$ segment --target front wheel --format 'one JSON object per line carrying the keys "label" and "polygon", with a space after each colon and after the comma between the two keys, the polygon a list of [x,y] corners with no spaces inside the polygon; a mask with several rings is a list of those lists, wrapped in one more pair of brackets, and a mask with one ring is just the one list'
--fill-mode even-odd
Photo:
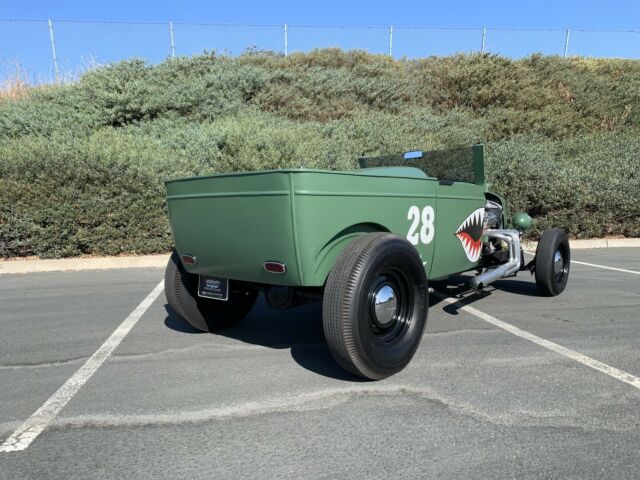
{"label": "front wheel", "polygon": [[374,380],[385,378],[402,370],[409,362],[420,344],[427,319],[428,305],[427,278],[418,252],[407,240],[397,235],[386,233],[370,233],[351,242],[338,258],[328,278],[323,299],[323,327],[329,348],[336,361],[345,369],[356,375]]}
{"label": "front wheel", "polygon": [[233,326],[242,320],[249,312],[255,303],[259,291],[245,288],[240,283],[229,282],[229,299],[225,301],[216,300],[199,297],[197,292],[198,286],[198,276],[187,272],[181,262],[179,255],[174,251],[168,263],[165,273],[165,293],[168,303],[179,316],[193,327],[201,331],[212,332]]}
{"label": "front wheel", "polygon": [[535,259],[535,275],[536,283],[540,292],[547,296],[555,296],[560,294],[566,287],[569,275],[570,265],[570,248],[568,238],[563,229],[553,228],[544,231],[541,236],[537,247]]}

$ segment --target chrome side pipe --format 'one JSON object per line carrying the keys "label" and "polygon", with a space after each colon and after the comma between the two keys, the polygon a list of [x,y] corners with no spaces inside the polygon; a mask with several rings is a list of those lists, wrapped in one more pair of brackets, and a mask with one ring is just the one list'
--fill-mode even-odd
{"label": "chrome side pipe", "polygon": [[517,230],[509,229],[492,229],[484,231],[484,236],[501,240],[507,243],[509,248],[509,258],[507,262],[494,268],[489,269],[482,273],[473,277],[470,282],[470,286],[475,290],[479,290],[499,279],[512,275],[519,271],[521,266],[520,234]]}

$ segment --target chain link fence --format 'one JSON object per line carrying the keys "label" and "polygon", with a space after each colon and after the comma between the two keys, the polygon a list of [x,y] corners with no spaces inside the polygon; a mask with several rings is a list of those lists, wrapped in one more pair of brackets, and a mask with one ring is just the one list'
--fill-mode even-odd
{"label": "chain link fence", "polygon": [[158,62],[170,56],[198,54],[207,51],[236,55],[248,50],[268,50],[287,55],[295,52],[327,47],[365,50],[373,53],[412,58],[460,53],[486,52],[516,58],[535,53],[565,56],[640,58],[640,30],[618,31],[549,28],[545,29],[482,27],[362,26],[206,23],[188,22],[150,22],[0,19],[0,76],[7,77],[19,69],[28,76],[29,83],[40,83],[74,78],[83,71],[94,66],[137,56],[151,62]]}

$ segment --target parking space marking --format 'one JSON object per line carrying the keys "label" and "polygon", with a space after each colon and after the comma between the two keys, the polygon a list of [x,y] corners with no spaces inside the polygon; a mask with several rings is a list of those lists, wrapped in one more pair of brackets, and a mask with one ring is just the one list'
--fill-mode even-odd
{"label": "parking space marking", "polygon": [[601,268],[611,270],[640,275],[640,271],[636,271],[618,268],[614,267],[606,266],[579,261],[571,260],[571,263],[575,263],[583,265]]}
{"label": "parking space marking", "polygon": [[163,290],[163,282],[162,280],[128,316],[98,349],[73,375],[0,446],[0,452],[12,452],[25,450],[47,427],[80,389],[109,357]]}
{"label": "parking space marking", "polygon": [[[572,265],[574,263],[589,266],[605,269],[640,275],[640,271],[636,271],[607,266],[578,261],[574,260],[571,260]],[[530,255],[534,255],[536,254],[534,252],[526,251],[523,252],[526,253]]]}
{"label": "parking space marking", "polygon": [[457,306],[461,309],[491,324],[512,334],[536,344],[573,360],[586,366],[606,374],[611,377],[634,387],[640,390],[640,378],[580,353],[557,344],[514,326],[466,304],[455,298],[449,297],[438,292],[434,292],[435,295],[449,304],[453,304]]}

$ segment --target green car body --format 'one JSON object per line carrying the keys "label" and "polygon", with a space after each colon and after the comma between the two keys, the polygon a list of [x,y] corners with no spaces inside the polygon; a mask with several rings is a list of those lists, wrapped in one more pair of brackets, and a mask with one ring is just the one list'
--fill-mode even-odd
{"label": "green car body", "polygon": [[[459,235],[461,226],[476,212],[472,219],[482,227],[484,207],[488,197],[502,204],[506,218],[506,206],[500,197],[487,192],[484,176],[483,146],[477,145],[470,149],[469,165],[472,169],[472,178],[465,182],[444,180],[428,175],[429,169],[419,169],[409,165],[342,171],[297,169],[223,174],[166,181],[167,201],[176,252],[195,258],[194,263],[183,265],[189,273],[214,276],[261,284],[300,287],[322,287],[335,261],[348,244],[361,235],[373,232],[391,232],[408,239],[418,250],[429,280],[477,268],[479,252],[465,248],[466,240]],[[285,273],[273,273],[264,268],[265,262],[277,262],[286,266]]]}
{"label": "green car body", "polygon": [[421,342],[429,311],[429,280],[439,280],[460,272],[478,270],[468,281],[469,287],[477,292],[499,279],[511,277],[524,270],[535,274],[539,292],[552,297],[562,292],[567,284],[570,262],[570,248],[566,232],[555,227],[542,233],[534,259],[525,265],[520,238],[532,220],[526,213],[516,214],[509,226],[505,199],[488,191],[484,176],[483,146],[430,152],[414,151],[399,155],[359,159],[361,170],[345,171],[296,169],[215,175],[167,181],[167,200],[175,247],[165,271],[165,292],[170,310],[198,330],[212,332],[234,326],[250,313],[260,293],[270,308],[283,309],[321,300],[323,329],[331,355],[343,369],[355,375],[375,380],[395,374],[408,364]]}

